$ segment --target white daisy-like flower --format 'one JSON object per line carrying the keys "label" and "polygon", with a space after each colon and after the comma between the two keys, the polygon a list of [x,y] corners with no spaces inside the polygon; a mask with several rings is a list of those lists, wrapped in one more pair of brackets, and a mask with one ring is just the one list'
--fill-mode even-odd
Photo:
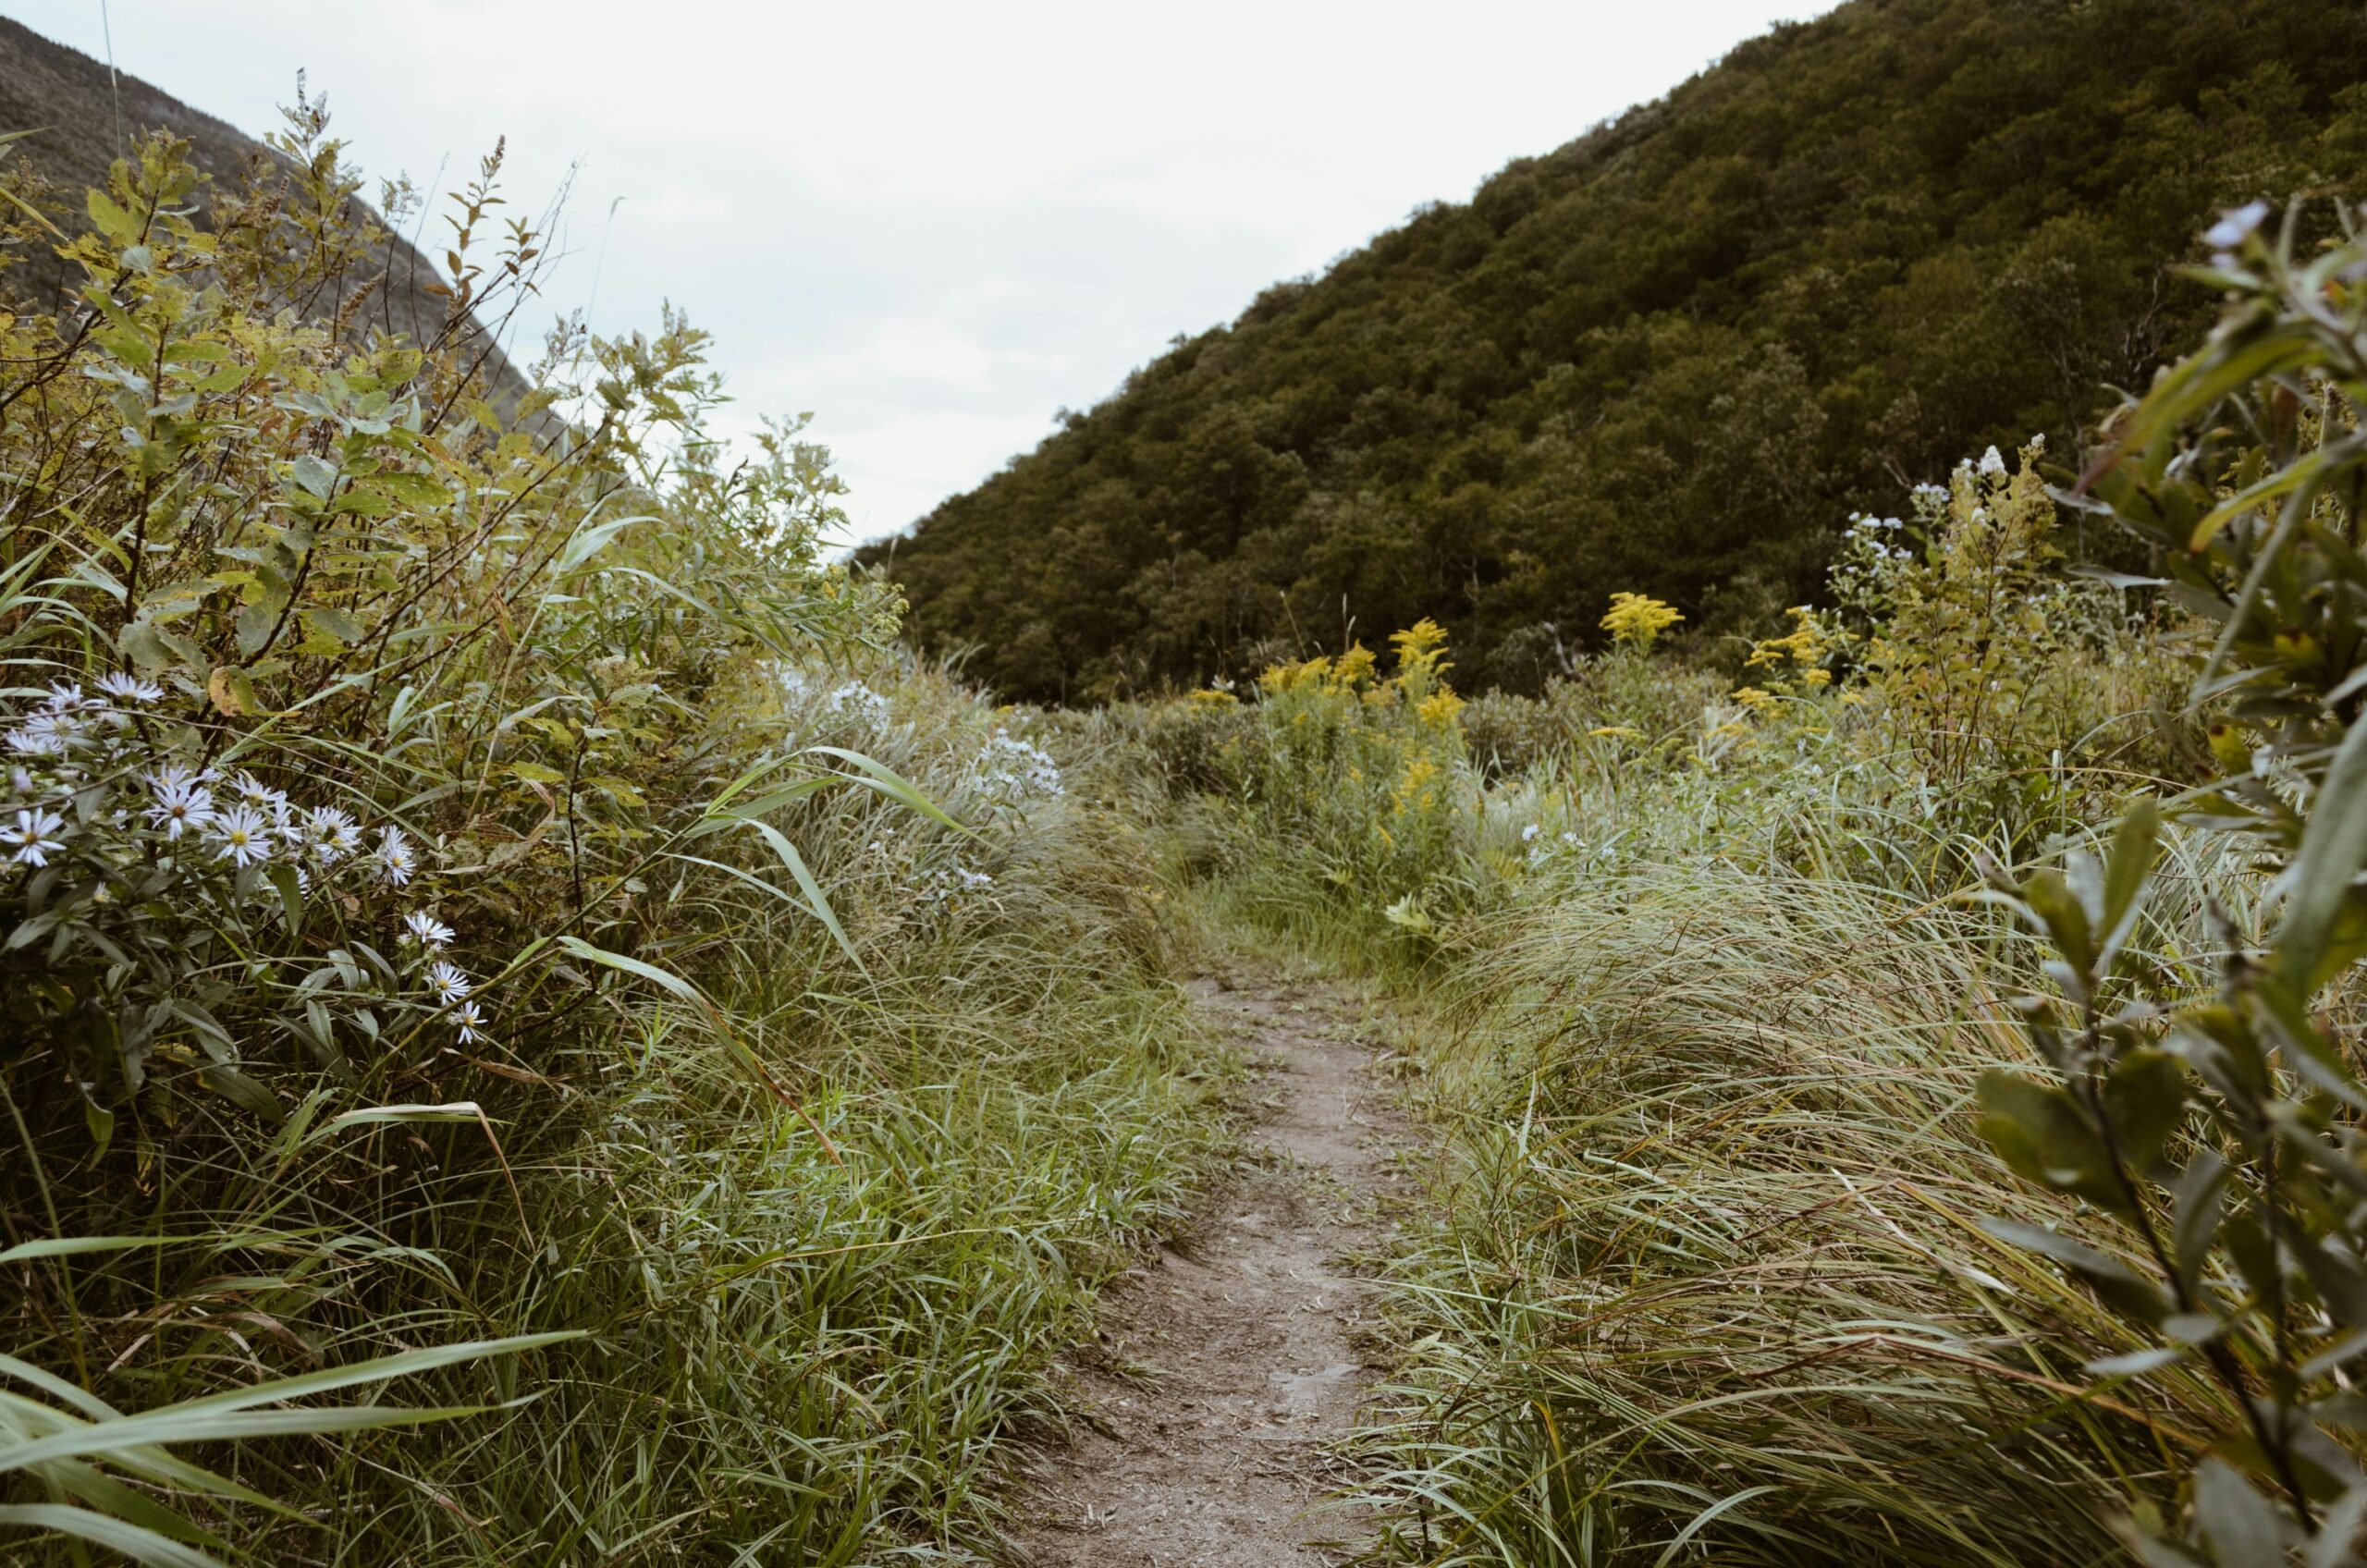
{"label": "white daisy-like flower", "polygon": [[461,1002],[451,1013],[457,1028],[457,1043],[463,1045],[473,1043],[482,1038],[482,1031],[487,1023],[477,1002],[471,1000]]}
{"label": "white daisy-like flower", "polygon": [[80,733],[80,724],[69,715],[53,711],[38,711],[26,717],[21,725],[8,732],[6,742],[13,752],[29,756],[63,756]]}
{"label": "white daisy-like flower", "polygon": [[284,791],[269,787],[250,772],[240,772],[231,783],[240,801],[261,813],[276,815],[284,811],[288,803],[288,797]]}
{"label": "white daisy-like flower", "polygon": [[45,704],[50,711],[62,714],[75,713],[90,704],[80,685],[61,680],[52,683]]}
{"label": "white daisy-like flower", "polygon": [[395,887],[406,886],[414,876],[418,867],[416,851],[399,829],[390,827],[383,829],[379,845],[372,855],[383,880]]}
{"label": "white daisy-like flower", "polygon": [[270,825],[262,814],[246,805],[238,805],[217,815],[209,829],[219,857],[229,861],[240,870],[268,861],[272,852]]}
{"label": "white daisy-like flower", "polygon": [[362,850],[363,839],[362,830],[354,816],[340,808],[325,806],[314,808],[308,813],[300,830],[314,853],[325,865],[334,865]]}
{"label": "white daisy-like flower", "polygon": [[439,961],[431,967],[426,976],[426,982],[441,1007],[451,1008],[463,1002],[472,989],[472,983],[464,972],[451,962]]}
{"label": "white daisy-like flower", "polygon": [[22,766],[13,766],[9,770],[9,786],[12,792],[19,797],[34,793],[35,787],[32,774],[30,769]]}
{"label": "white daisy-like flower", "polygon": [[407,913],[404,920],[406,938],[432,949],[443,949],[455,939],[454,930],[423,910]]}
{"label": "white daisy-like flower", "polygon": [[119,670],[102,677],[97,683],[99,691],[108,697],[120,701],[144,704],[160,701],[164,694],[163,688],[157,682]]}
{"label": "white daisy-like flower", "polygon": [[164,831],[168,840],[178,840],[185,830],[206,827],[215,819],[213,792],[184,768],[172,766],[150,776],[152,801],[144,814]]}
{"label": "white daisy-like flower", "polygon": [[64,850],[65,844],[58,836],[64,826],[62,817],[56,812],[36,807],[18,810],[13,826],[0,827],[0,849],[9,850],[13,864],[39,867],[46,865],[48,853]]}

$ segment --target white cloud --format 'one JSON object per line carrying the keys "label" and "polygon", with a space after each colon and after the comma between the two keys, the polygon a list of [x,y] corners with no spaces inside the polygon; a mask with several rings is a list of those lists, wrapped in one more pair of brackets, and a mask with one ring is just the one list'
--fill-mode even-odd
{"label": "white cloud", "polygon": [[[211,0],[195,26],[188,0],[109,0],[117,65],[253,133],[270,127],[300,67],[330,99],[363,167],[454,186],[499,134],[509,135],[511,193],[531,205],[581,162],[553,308],[584,306],[597,265],[596,330],[647,326],[668,298],[717,335],[717,358],[746,410],[813,410],[853,491],[852,512],[868,535],[894,531],[1042,437],[1057,407],[1091,405],[1173,337],[1231,318],[1269,282],[1319,267],[1430,199],[1458,200],[1514,156],[1545,153],[1633,103],[1655,96],[1776,18],[1822,8],[1822,0],[1674,0],[1654,6],[1587,3],[1427,6],[1251,4],[827,6],[771,3],[479,0]],[[95,0],[0,0],[0,11],[95,56],[104,50]]]}

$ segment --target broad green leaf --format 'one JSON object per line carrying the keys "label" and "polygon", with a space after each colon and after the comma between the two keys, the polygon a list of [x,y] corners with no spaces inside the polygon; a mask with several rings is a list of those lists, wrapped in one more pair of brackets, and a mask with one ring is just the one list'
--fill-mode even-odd
{"label": "broad green leaf", "polygon": [[769,824],[751,817],[747,824],[766,840],[803,890],[814,913],[846,955],[862,970],[864,962],[844,932],[827,896],[797,849],[786,837]]}
{"label": "broad green leaf", "polygon": [[602,949],[570,934],[557,937],[557,944],[568,953],[594,963],[651,981],[707,1014],[719,1017],[719,1011],[697,986],[670,972],[640,960]]}
{"label": "broad green leaf", "polygon": [[2337,915],[2351,891],[2351,882],[2367,862],[2367,722],[2351,725],[2325,774],[2288,874],[2290,885],[2275,941],[2285,975],[2303,998],[2312,994],[2331,976],[2324,970]]}
{"label": "broad green leaf", "polygon": [[915,786],[894,770],[860,753],[828,745],[816,745],[804,748],[804,752],[832,756],[853,766],[865,776],[849,779],[875,790],[958,832],[972,836],[973,830],[950,816]]}
{"label": "broad green leaf", "polygon": [[153,1568],[226,1568],[220,1560],[200,1550],[147,1528],[90,1510],[59,1503],[0,1504],[0,1526],[11,1525],[72,1537],[124,1555]]}

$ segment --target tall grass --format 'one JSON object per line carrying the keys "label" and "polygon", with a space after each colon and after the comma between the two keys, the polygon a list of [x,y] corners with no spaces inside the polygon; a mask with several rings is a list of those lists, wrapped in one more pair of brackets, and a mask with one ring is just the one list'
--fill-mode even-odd
{"label": "tall grass", "polygon": [[[1836,616],[1806,613],[1720,671],[1622,645],[1532,700],[1483,696],[1439,724],[1304,665],[1277,671],[1245,711],[1200,699],[1112,718],[1176,797],[1171,829],[1208,908],[1382,982],[1417,1096],[1441,1130],[1429,1195],[1387,1277],[1398,1365],[1367,1433],[1379,1562],[1516,1565],[2105,1563],[2176,1516],[2187,1471],[2241,1414],[2221,1383],[2182,1366],[2156,1366],[2150,1336],[2054,1263],[1992,1232],[2000,1219],[2063,1232],[2137,1262],[2127,1239],[2006,1168],[1978,1130],[1981,1074],[2034,1060],[2010,995],[2041,983],[2043,953],[2003,912],[1975,900],[1978,864],[2028,862],[2090,835],[2128,784],[2177,763],[2177,733],[2141,716],[2176,680],[2154,622],[2048,573],[2047,498],[2026,463],[1971,466],[1917,512],[1926,554],[1893,543],[1905,524],[1861,527]],[[2205,988],[2226,939],[2202,915],[2208,888],[2238,929],[2257,934],[2257,888],[2238,857],[2184,841],[2139,942],[2164,992]],[[1418,773],[1429,791],[1415,834],[1396,782]],[[1946,635],[1896,634],[1903,606]]]}
{"label": "tall grass", "polygon": [[1401,1259],[1394,1290],[1404,1339],[1427,1346],[1391,1390],[1381,1441],[1394,1468],[1376,1490],[1396,1506],[1392,1546],[1410,1561],[1574,1564],[1686,1559],[1766,1562],[2092,1562],[2119,1559],[2115,1517],[2157,1506],[2176,1459],[2192,1457],[2228,1413],[2207,1379],[2101,1390],[2080,1368],[2142,1344],[2082,1287],[1983,1230],[1993,1216],[2061,1223],[2063,1207],[2016,1180],[1971,1134],[1972,1089],[1984,1067],[2027,1060],[1992,987],[2006,934],[1994,920],[1865,884],[1708,864],[1654,867],[1597,892],[1579,890],[1496,927],[1431,975],[1440,1001],[1417,1044],[1453,1136],[1438,1224]]}

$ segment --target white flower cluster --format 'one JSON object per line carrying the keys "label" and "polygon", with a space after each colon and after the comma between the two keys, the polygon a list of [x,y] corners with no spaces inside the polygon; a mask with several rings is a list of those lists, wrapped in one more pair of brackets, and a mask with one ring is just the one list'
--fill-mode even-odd
{"label": "white flower cluster", "polygon": [[1905,528],[1904,521],[1895,517],[1878,517],[1871,514],[1851,513],[1845,535],[1846,544],[1874,559],[1907,559],[1912,555],[1911,549],[1905,545],[1890,543],[1888,538]]}
{"label": "white flower cluster", "polygon": [[808,709],[821,717],[856,729],[876,729],[885,727],[893,717],[890,699],[859,680],[839,681],[815,676],[790,664],[778,665],[774,675],[792,708]]}
{"label": "white flower cluster", "polygon": [[1000,802],[1017,803],[1033,796],[1058,798],[1065,792],[1060,769],[1050,755],[1040,748],[999,728],[989,738],[972,766],[976,785],[991,799]]}
{"label": "white flower cluster", "polygon": [[1527,848],[1527,863],[1533,867],[1539,866],[1553,859],[1583,851],[1585,846],[1576,832],[1566,830],[1560,833],[1557,839],[1547,839],[1540,824],[1529,823],[1523,827],[1520,838]]}
{"label": "white flower cluster", "polygon": [[925,903],[946,904],[960,902],[970,897],[984,895],[995,886],[992,876],[957,864],[933,869],[921,877],[918,895]]}
{"label": "white flower cluster", "polygon": [[[388,823],[372,834],[353,813],[337,805],[303,806],[251,771],[229,773],[186,754],[191,735],[152,712],[165,693],[155,682],[117,672],[97,680],[91,691],[61,680],[30,709],[0,714],[0,745],[10,757],[0,816],[0,874],[30,877],[28,895],[58,958],[75,947],[119,955],[123,942],[141,936],[178,955],[202,940],[202,929],[240,928],[236,946],[251,954],[282,912],[281,891],[290,875],[300,899],[336,884],[350,909],[362,888],[404,888],[422,874],[422,853],[402,828]],[[412,981],[464,1042],[476,1038],[485,1021],[457,965],[439,960]],[[407,939],[420,944],[423,966],[454,939],[451,929],[430,914],[416,912],[405,920]],[[389,1001],[407,1001],[399,976],[388,973]],[[117,984],[128,984],[129,967],[117,962]]]}
{"label": "white flower cluster", "polygon": [[891,705],[888,698],[862,682],[854,681],[840,686],[830,693],[822,705],[825,712],[834,717],[848,719],[857,728],[877,729],[885,726],[891,717]]}

